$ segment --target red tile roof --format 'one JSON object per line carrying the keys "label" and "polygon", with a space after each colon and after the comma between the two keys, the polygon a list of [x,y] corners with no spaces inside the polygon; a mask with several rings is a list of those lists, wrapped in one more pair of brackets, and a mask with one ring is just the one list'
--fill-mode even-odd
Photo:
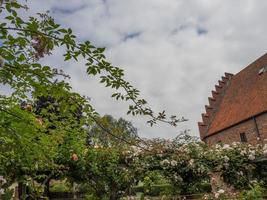
{"label": "red tile roof", "polygon": [[[224,92],[221,97],[220,101],[214,114],[207,125],[204,136],[202,133],[202,138],[208,136],[238,123],[242,121],[250,118],[260,113],[267,111],[267,53],[235,75],[231,78],[226,87]],[[266,72],[259,75],[259,71],[264,67],[266,68]]]}

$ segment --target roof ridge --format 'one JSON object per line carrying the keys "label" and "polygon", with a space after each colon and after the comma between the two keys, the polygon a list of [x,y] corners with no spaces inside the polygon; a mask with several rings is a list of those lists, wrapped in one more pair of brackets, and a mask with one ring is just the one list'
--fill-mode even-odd
{"label": "roof ridge", "polygon": [[230,83],[231,79],[234,75],[230,73],[225,72],[225,76],[222,76],[220,80],[218,80],[219,85],[216,84],[215,86],[215,90],[212,90],[212,96],[210,97],[208,97],[209,103],[208,105],[205,105],[205,111],[207,112],[202,113],[202,122],[200,122],[198,123],[200,135],[201,139],[204,139],[209,129],[211,123],[214,118],[215,115],[222,100],[224,94],[227,88]]}
{"label": "roof ridge", "polygon": [[244,71],[249,67],[251,67],[257,62],[263,58],[267,56],[267,53],[264,54],[257,59],[255,60],[240,71],[239,72],[234,75],[237,76]]}
{"label": "roof ridge", "polygon": [[[224,75],[231,77],[229,82],[226,86],[228,87],[223,87],[224,83],[215,86],[218,91],[220,91],[220,97],[216,97],[217,100],[221,99],[221,102],[217,104],[217,101],[212,114],[208,113],[212,116],[210,120],[206,125],[205,130],[202,129],[200,134],[202,139],[204,139],[211,135],[212,133],[219,132],[245,119],[250,118],[267,109],[267,98],[266,100],[267,90],[266,86],[267,82],[267,73],[264,73],[259,76],[259,71],[263,66],[267,67],[267,52],[264,55],[254,61],[246,67],[232,77],[227,73]],[[222,79],[225,81],[227,77]]]}

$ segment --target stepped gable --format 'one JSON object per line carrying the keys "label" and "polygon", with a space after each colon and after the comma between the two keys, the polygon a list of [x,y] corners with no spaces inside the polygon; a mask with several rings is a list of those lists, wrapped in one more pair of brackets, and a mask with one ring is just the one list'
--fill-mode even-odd
{"label": "stepped gable", "polygon": [[215,90],[212,94],[212,98],[209,98],[210,105],[206,106],[206,113],[202,115],[203,122],[199,122],[199,129],[201,138],[204,139],[208,136],[210,136],[237,124],[267,111],[267,53],[245,68],[234,76],[232,74],[226,73],[224,77],[219,81],[219,85],[215,86]]}
{"label": "stepped gable", "polygon": [[230,82],[230,81],[233,76],[233,75],[229,73],[225,73],[225,76],[222,77],[221,80],[219,80],[217,85],[215,85],[215,90],[212,91],[212,96],[208,98],[209,102],[209,105],[205,105],[205,113],[202,113],[202,122],[198,122],[198,123],[200,134],[201,139],[204,139],[207,135],[207,133],[215,115],[217,111],[224,94],[225,91]]}

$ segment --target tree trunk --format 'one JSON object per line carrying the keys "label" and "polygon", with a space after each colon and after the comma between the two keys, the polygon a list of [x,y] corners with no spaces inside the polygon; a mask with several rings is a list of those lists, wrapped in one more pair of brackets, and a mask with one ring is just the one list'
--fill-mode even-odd
{"label": "tree trunk", "polygon": [[24,183],[23,182],[19,182],[18,185],[18,194],[19,200],[23,200],[26,199],[26,187]]}
{"label": "tree trunk", "polygon": [[117,200],[118,198],[117,191],[111,191],[110,198],[110,200]]}
{"label": "tree trunk", "polygon": [[118,193],[117,186],[114,182],[114,184],[112,184],[110,194],[110,198],[108,199],[113,200],[118,200]]}
{"label": "tree trunk", "polygon": [[50,180],[48,180],[45,184],[44,192],[44,196],[49,198],[50,196]]}

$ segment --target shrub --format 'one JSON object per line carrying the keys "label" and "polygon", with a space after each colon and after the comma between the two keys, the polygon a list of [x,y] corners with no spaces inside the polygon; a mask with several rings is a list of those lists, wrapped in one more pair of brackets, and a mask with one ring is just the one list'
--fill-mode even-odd
{"label": "shrub", "polygon": [[132,192],[133,194],[140,193],[145,193],[150,196],[156,196],[167,195],[171,195],[178,192],[179,194],[179,188],[176,188],[170,184],[163,184],[161,185],[151,185],[149,189],[150,190],[145,191],[144,186],[137,186],[133,187]]}
{"label": "shrub", "polygon": [[3,200],[11,200],[12,199],[13,193],[15,191],[7,189],[6,189],[4,194],[1,194],[0,192],[0,199]]}
{"label": "shrub", "polygon": [[255,200],[255,199],[259,200],[263,200],[264,198],[264,190],[259,184],[255,184],[251,186],[250,185],[250,189],[242,192],[240,196],[240,200]]}
{"label": "shrub", "polygon": [[69,185],[65,182],[56,182],[50,187],[50,191],[53,192],[67,192],[71,191],[71,189]]}

